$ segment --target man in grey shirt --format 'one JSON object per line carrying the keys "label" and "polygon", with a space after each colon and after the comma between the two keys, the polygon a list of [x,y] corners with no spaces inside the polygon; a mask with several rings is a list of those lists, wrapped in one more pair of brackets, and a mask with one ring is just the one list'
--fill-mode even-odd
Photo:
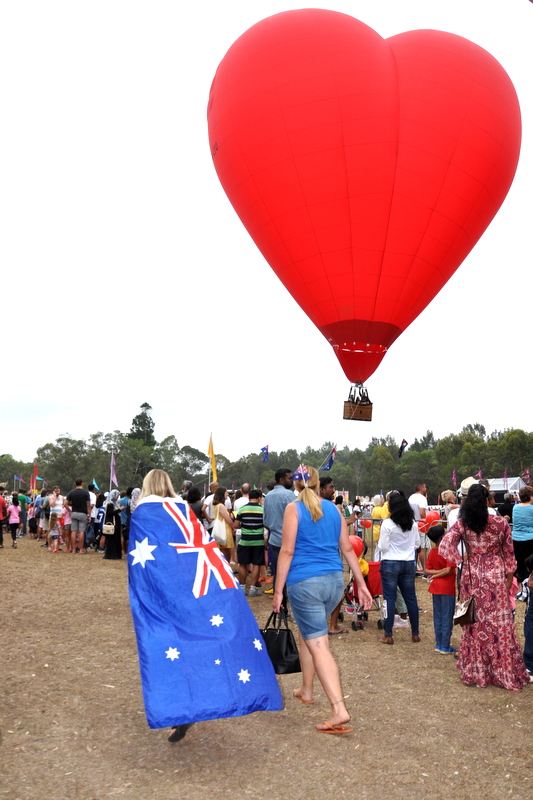
{"label": "man in grey shirt", "polygon": [[[267,590],[263,593],[273,594],[275,587],[275,578],[277,570],[277,563],[282,541],[282,529],[284,513],[287,505],[296,499],[292,490],[293,484],[291,477],[291,470],[286,468],[276,470],[275,477],[276,486],[264,498],[264,515],[263,520],[265,528],[269,530],[269,558],[271,569],[274,579],[272,590]],[[283,607],[287,609],[287,595],[284,587],[283,596]]]}

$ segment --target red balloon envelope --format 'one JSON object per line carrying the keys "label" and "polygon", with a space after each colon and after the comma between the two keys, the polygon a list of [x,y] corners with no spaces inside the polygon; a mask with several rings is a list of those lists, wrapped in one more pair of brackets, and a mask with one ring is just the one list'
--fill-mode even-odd
{"label": "red balloon envelope", "polygon": [[454,34],[430,30],[412,31],[385,39],[360,21],[332,10],[304,9],[277,14],[254,25],[233,44],[219,66],[212,85],[208,110],[209,140],[217,174],[233,206],[262,253],[297,302],[332,345],[347,376],[353,382],[365,381],[376,369],[390,345],[422,311],[459,266],[493,218],[511,185],[519,155],[521,128],[520,111],[514,87],[500,64],[482,48]]}

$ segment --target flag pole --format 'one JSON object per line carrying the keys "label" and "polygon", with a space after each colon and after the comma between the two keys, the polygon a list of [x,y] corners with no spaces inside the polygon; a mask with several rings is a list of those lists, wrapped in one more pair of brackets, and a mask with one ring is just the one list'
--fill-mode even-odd
{"label": "flag pole", "polygon": [[111,464],[113,463],[113,459],[114,451],[112,447],[111,459],[110,468],[109,493],[111,493],[112,489],[112,483],[111,468]]}

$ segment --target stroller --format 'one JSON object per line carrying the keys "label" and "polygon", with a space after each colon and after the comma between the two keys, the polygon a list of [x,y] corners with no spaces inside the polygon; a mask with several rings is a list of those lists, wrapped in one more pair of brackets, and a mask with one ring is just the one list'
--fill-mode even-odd
{"label": "stroller", "polygon": [[[380,561],[375,562],[368,562],[369,571],[365,579],[366,584],[373,599],[372,609],[379,611],[379,618],[376,623],[379,630],[383,629],[384,625],[381,578],[380,573]],[[344,592],[345,599],[347,604],[346,609],[353,608],[354,617],[351,626],[354,631],[364,629],[364,622],[368,620],[368,613],[358,601],[355,584],[353,576],[350,572],[350,580]],[[353,535],[349,537],[356,555],[360,558],[363,553],[366,546],[358,536]],[[340,622],[344,620],[344,614],[340,612],[339,617]]]}

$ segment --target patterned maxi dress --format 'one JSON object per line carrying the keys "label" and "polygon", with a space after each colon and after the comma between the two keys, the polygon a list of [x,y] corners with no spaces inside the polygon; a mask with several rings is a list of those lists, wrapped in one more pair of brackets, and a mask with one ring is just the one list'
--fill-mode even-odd
{"label": "patterned maxi dress", "polygon": [[[466,561],[462,570],[461,583],[461,600],[467,599],[473,594],[475,598],[477,622],[463,627],[457,668],[461,670],[461,680],[467,684],[476,684],[481,687],[492,685],[518,691],[530,681],[516,636],[505,578],[505,574],[514,572],[516,568],[511,532],[507,521],[500,517],[489,516],[487,526],[480,535],[466,528],[469,567]],[[447,561],[457,564],[463,562],[457,549],[465,529],[463,523],[460,519],[443,538],[438,551]]]}

